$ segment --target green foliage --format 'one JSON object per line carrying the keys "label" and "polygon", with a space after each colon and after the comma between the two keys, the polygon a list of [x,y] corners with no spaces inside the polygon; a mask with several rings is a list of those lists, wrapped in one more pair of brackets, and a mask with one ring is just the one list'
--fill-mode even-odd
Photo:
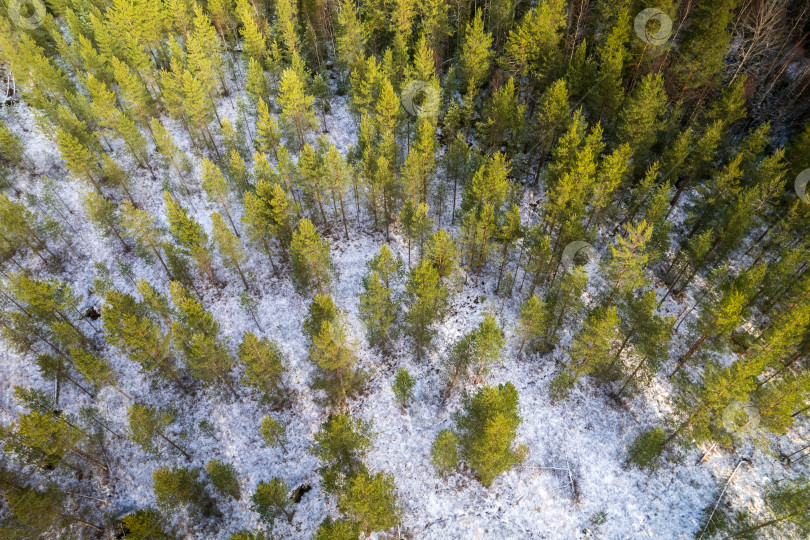
{"label": "green foliage", "polygon": [[364,292],[359,297],[358,309],[360,316],[366,327],[368,341],[372,345],[387,348],[398,335],[399,329],[398,324],[401,310],[399,297],[394,291],[394,287],[399,280],[403,264],[401,258],[394,258],[388,246],[384,244],[377,255],[367,263],[368,272],[363,279]]}
{"label": "green foliage", "polygon": [[411,271],[406,286],[406,305],[408,309],[405,318],[407,334],[416,341],[417,358],[421,358],[428,349],[437,332],[433,325],[445,317],[448,307],[449,292],[445,284],[441,281],[437,270],[429,261],[424,260]]}
{"label": "green foliage", "polygon": [[517,433],[517,429],[522,420],[518,411],[518,398],[517,391],[511,382],[497,387],[485,386],[480,388],[474,396],[465,395],[462,401],[463,410],[453,415],[457,425],[460,447],[467,464],[476,471],[477,477],[484,486],[491,485],[496,476],[510,469],[525,458],[529,448],[522,446],[512,450],[513,443]]}
{"label": "green foliage", "polygon": [[127,408],[127,414],[130,431],[130,439],[137,444],[145,451],[151,453],[156,453],[160,450],[156,443],[156,439],[162,436],[167,427],[173,423],[174,419],[174,415],[167,410],[158,408],[154,406],[135,403]]}
{"label": "green foliage", "polygon": [[212,459],[206,463],[205,468],[212,486],[216,492],[223,496],[231,497],[239,501],[241,497],[240,485],[237,471],[233,465],[229,463],[225,463],[217,459]]}
{"label": "green foliage", "polygon": [[431,462],[440,476],[445,477],[456,470],[460,459],[459,450],[460,440],[457,434],[447,428],[438,433],[431,446]]}
{"label": "green foliage", "polygon": [[317,529],[314,539],[319,540],[360,540],[361,530],[360,524],[349,518],[341,518],[333,520],[330,516],[327,516]]}
{"label": "green foliage", "polygon": [[282,378],[288,360],[276,342],[265,338],[260,339],[250,332],[246,332],[239,347],[239,359],[245,366],[244,375],[242,379],[242,384],[257,391],[261,395],[263,400],[270,402],[278,402],[284,398],[286,391]]}
{"label": "green foliage", "polygon": [[262,522],[272,525],[277,517],[283,515],[287,517],[288,521],[292,519],[292,514],[288,509],[292,502],[288,495],[289,490],[286,483],[282,478],[274,477],[268,482],[262,481],[257,485],[256,490],[251,498],[253,504],[251,508],[254,512],[258,513]]}
{"label": "green foliage", "polygon": [[363,420],[354,418],[347,411],[330,415],[326,422],[322,423],[314,438],[314,443],[310,449],[311,453],[324,464],[317,470],[322,478],[324,489],[329,493],[340,493],[345,490],[347,479],[356,473],[366,470],[363,460],[370,450],[375,436],[372,431],[371,423]]}
{"label": "green foliage", "polygon": [[640,467],[651,468],[655,468],[663,450],[663,444],[667,437],[663,429],[659,427],[655,427],[640,434],[633,442],[628,449],[628,461]]}
{"label": "green foliage", "polygon": [[403,408],[407,405],[407,402],[413,399],[413,387],[416,381],[405,368],[400,368],[396,374],[392,389],[397,400]]}
{"label": "green foliage", "polygon": [[268,415],[262,419],[259,431],[266,445],[272,447],[280,446],[286,450],[284,443],[287,442],[286,425]]}
{"label": "green foliage", "polygon": [[162,517],[158,510],[150,508],[144,508],[124,516],[121,521],[127,531],[126,538],[134,540],[169,540],[175,537],[165,532],[162,523]]}
{"label": "green foliage", "polygon": [[194,514],[209,517],[215,516],[219,514],[214,501],[206,492],[204,483],[200,479],[200,469],[172,468],[164,467],[153,471],[153,487],[158,505],[166,511],[176,511],[181,507],[185,507]]}
{"label": "green foliage", "polygon": [[349,478],[346,490],[339,499],[339,507],[359,524],[361,529],[366,532],[387,530],[399,524],[401,519],[401,511],[396,502],[395,487],[393,475],[380,472],[373,475],[363,470]]}
{"label": "green foliage", "polygon": [[335,272],[330,253],[330,245],[328,240],[323,240],[316,230],[313,224],[307,219],[303,219],[299,224],[297,229],[292,235],[291,247],[293,279],[298,290],[302,292],[316,291],[322,295],[328,293],[332,281],[335,276]]}

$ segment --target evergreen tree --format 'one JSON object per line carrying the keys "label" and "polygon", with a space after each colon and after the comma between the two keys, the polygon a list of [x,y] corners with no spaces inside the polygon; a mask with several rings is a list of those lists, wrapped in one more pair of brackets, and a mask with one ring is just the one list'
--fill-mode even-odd
{"label": "evergreen tree", "polygon": [[174,278],[163,255],[163,240],[161,231],[154,226],[155,219],[148,211],[136,208],[131,201],[125,200],[120,207],[120,220],[126,236],[134,241],[138,254],[146,258],[151,254],[157,258],[170,280]]}
{"label": "evergreen tree", "polygon": [[309,220],[303,219],[299,224],[297,229],[292,235],[290,247],[292,258],[293,279],[299,292],[312,291],[317,287],[317,291],[321,294],[325,294],[329,289],[335,272],[330,253],[330,246],[328,240],[323,240]]}
{"label": "evergreen tree", "polygon": [[328,515],[317,529],[315,536],[315,540],[359,540],[361,534],[360,525],[349,518],[341,518],[334,520]]}
{"label": "evergreen tree", "polygon": [[232,385],[229,374],[234,364],[234,360],[224,343],[219,340],[219,324],[208,311],[177,282],[172,282],[170,286],[172,301],[177,311],[177,318],[171,325],[173,342],[177,350],[181,351],[186,360],[186,365],[191,375],[207,384],[222,383],[237,397],[239,397]]}
{"label": "evergreen tree", "polygon": [[159,448],[156,444],[156,437],[160,438],[184,455],[187,459],[191,459],[190,455],[166,435],[165,431],[174,422],[174,415],[169,411],[150,405],[136,403],[127,408],[127,415],[129,424],[131,440],[137,444],[146,452],[155,454],[159,452]]}
{"label": "evergreen tree", "polygon": [[219,205],[224,212],[236,236],[240,236],[233,219],[232,202],[229,187],[219,167],[204,158],[203,161],[202,186],[205,191],[209,201],[214,204]]}
{"label": "evergreen tree", "polygon": [[449,293],[444,283],[440,280],[438,272],[429,262],[425,260],[411,271],[406,285],[405,298],[407,312],[405,316],[406,330],[407,334],[414,339],[416,344],[417,358],[421,358],[424,353],[428,350],[432,341],[436,334],[436,330],[433,325],[444,318],[447,310]]}
{"label": "evergreen tree", "polygon": [[479,389],[474,396],[465,395],[462,402],[463,410],[453,415],[457,425],[460,446],[466,463],[474,469],[479,480],[485,486],[491,485],[497,475],[510,469],[516,464],[524,460],[528,450],[524,445],[513,450],[512,446],[517,433],[517,429],[522,420],[518,412],[518,397],[516,389],[511,382],[497,387],[486,386]]}
{"label": "evergreen tree", "polygon": [[368,271],[363,278],[364,292],[360,294],[358,307],[359,315],[366,327],[366,334],[369,344],[381,347],[385,350],[398,335],[399,329],[398,325],[401,309],[399,295],[395,293],[394,288],[399,280],[402,269],[402,262],[399,257],[395,258],[386,244],[382,244],[379,254],[367,263]]}
{"label": "evergreen tree", "polygon": [[480,376],[488,370],[490,366],[497,362],[500,358],[501,352],[506,341],[503,330],[499,328],[494,316],[492,313],[488,313],[478,327],[474,332],[472,357],[476,367],[476,374]]}
{"label": "evergreen tree", "polygon": [[360,525],[361,530],[368,532],[375,531],[385,531],[399,524],[401,519],[401,511],[396,502],[395,485],[393,475],[380,472],[373,475],[363,470],[348,479],[346,490],[339,499],[339,507]]}
{"label": "evergreen tree", "polygon": [[172,379],[182,388],[171,345],[171,336],[162,323],[164,312],[155,312],[146,300],[147,295],[151,294],[156,298],[162,298],[142,280],[138,285],[139,289],[144,291],[144,301],[139,302],[133,296],[114,290],[107,291],[102,316],[108,342],[126,354],[132,360],[141,365],[143,372],[155,372],[163,379]]}
{"label": "evergreen tree", "polygon": [[213,229],[213,238],[224,264],[237,272],[247,292],[250,288],[245,270],[243,268],[247,261],[247,256],[244,250],[242,243],[237,236],[232,233],[230,229],[225,223],[222,217],[217,211],[211,214]]}
{"label": "evergreen tree", "polygon": [[327,493],[342,493],[345,489],[348,478],[360,472],[365,470],[364,459],[372,447],[374,435],[371,429],[371,423],[360,419],[353,418],[348,411],[331,414],[321,426],[314,436],[314,443],[310,449],[311,453],[324,464],[317,470],[321,476],[324,489]]}
{"label": "evergreen tree", "polygon": [[408,401],[413,399],[413,387],[415,383],[415,380],[405,368],[400,368],[396,375],[392,388],[396,399],[404,409]]}
{"label": "evergreen tree", "polygon": [[286,453],[287,449],[284,443],[287,441],[286,429],[285,425],[268,415],[263,418],[259,430],[266,445],[274,448],[280,446]]}
{"label": "evergreen tree", "polygon": [[492,35],[484,30],[482,11],[477,10],[474,18],[467,26],[460,52],[460,66],[464,92],[474,91],[486,81],[494,54],[490,47],[492,46]]}
{"label": "evergreen tree", "polygon": [[169,231],[180,246],[195,262],[200,273],[208,277],[212,283],[219,283],[213,268],[213,262],[209,247],[209,238],[199,223],[191,217],[188,213],[168,192],[164,192],[164,200],[167,210],[167,219],[169,223]]}
{"label": "evergreen tree", "polygon": [[304,137],[318,127],[318,121],[313,108],[314,97],[306,93],[306,85],[301,73],[291,67],[283,71],[280,83],[278,101],[281,108],[281,124],[287,135],[288,139],[301,148],[305,145]]}
{"label": "evergreen tree", "polygon": [[253,503],[251,508],[254,512],[258,513],[262,522],[272,525],[277,517],[283,515],[291,522],[293,513],[287,508],[293,503],[288,495],[288,487],[286,483],[282,478],[274,477],[268,482],[262,481],[257,485],[256,490],[251,498]]}
{"label": "evergreen tree", "polygon": [[535,295],[531,295],[521,307],[519,322],[519,331],[521,335],[521,343],[518,352],[519,357],[526,342],[529,342],[544,335],[547,331],[549,324],[549,314],[545,302]]}
{"label": "evergreen tree", "polygon": [[452,235],[444,230],[439,230],[428,240],[425,250],[425,258],[437,271],[440,278],[448,278],[454,273],[458,266],[458,262],[460,254],[458,247]]}
{"label": "evergreen tree", "polygon": [[431,462],[441,477],[445,477],[454,471],[458,466],[460,460],[459,449],[460,439],[452,430],[444,429],[439,432],[433,442],[431,448]]}
{"label": "evergreen tree", "polygon": [[121,236],[125,234],[122,228],[117,211],[118,207],[115,203],[93,191],[89,191],[84,194],[83,203],[88,219],[97,226],[104,238],[115,236],[125,250],[130,249]]}
{"label": "evergreen tree", "polygon": [[194,515],[200,515],[204,517],[210,517],[219,515],[215,502],[206,492],[205,485],[200,478],[200,469],[172,468],[164,467],[153,471],[153,487],[158,505],[166,511],[175,511],[184,506]]}
{"label": "evergreen tree", "polygon": [[162,523],[162,517],[159,511],[151,508],[145,508],[126,515],[121,518],[121,522],[127,531],[127,538],[131,538],[134,540],[171,540],[174,536],[165,532]]}
{"label": "evergreen tree", "polygon": [[217,459],[213,459],[206,462],[205,469],[211,483],[216,492],[224,497],[230,497],[236,500],[240,500],[241,496],[238,474],[233,464],[225,463]]}
{"label": "evergreen tree", "polygon": [[276,342],[265,338],[260,339],[251,332],[246,332],[239,347],[239,359],[245,366],[242,384],[259,392],[262,396],[262,400],[270,402],[278,402],[284,398],[286,391],[282,378],[288,360]]}

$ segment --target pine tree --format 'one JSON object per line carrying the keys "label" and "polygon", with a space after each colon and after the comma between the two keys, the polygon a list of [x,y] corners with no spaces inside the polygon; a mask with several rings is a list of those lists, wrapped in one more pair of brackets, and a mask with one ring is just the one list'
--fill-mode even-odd
{"label": "pine tree", "polygon": [[363,381],[362,374],[354,369],[354,365],[357,359],[351,342],[347,334],[345,323],[341,314],[337,314],[331,321],[323,321],[318,332],[312,335],[312,345],[310,349],[310,359],[319,369],[319,373],[313,381],[313,388],[325,390],[329,404],[342,405],[349,396],[359,389]]}
{"label": "pine tree", "polygon": [[449,293],[444,283],[440,280],[438,272],[426,259],[411,271],[406,286],[406,300],[407,312],[405,316],[406,330],[407,334],[415,340],[417,357],[421,359],[423,355],[430,347],[431,343],[437,332],[433,325],[443,319],[447,310]]}
{"label": "pine tree", "polygon": [[250,288],[246,274],[243,268],[247,261],[247,257],[242,243],[237,236],[232,233],[230,229],[225,223],[222,217],[218,212],[214,212],[211,216],[213,227],[213,238],[225,266],[230,268],[236,271],[245,287],[246,292],[250,290]]}
{"label": "pine tree", "polygon": [[240,236],[233,219],[232,202],[229,187],[219,167],[203,157],[203,171],[202,175],[203,179],[202,185],[210,202],[214,204],[218,204],[224,212],[236,236]]}
{"label": "pine tree", "polygon": [[380,472],[372,475],[363,470],[349,477],[345,491],[339,499],[339,507],[359,524],[361,529],[367,532],[376,531],[385,531],[399,524],[401,519],[401,511],[396,502],[395,485],[393,475]]}
{"label": "pine tree", "polygon": [[292,259],[293,280],[299,292],[311,291],[316,288],[320,294],[324,294],[329,290],[331,283],[335,276],[335,272],[330,253],[330,245],[328,241],[322,239],[311,222],[307,219],[303,219],[299,224],[297,230],[293,233],[290,248]]}
{"label": "pine tree", "polygon": [[375,436],[370,422],[352,417],[350,412],[332,413],[320,427],[314,436],[314,442],[309,451],[323,463],[318,471],[322,478],[322,482],[325,492],[334,494],[341,493],[345,490],[348,478],[360,472],[365,470],[364,459],[370,450]]}
{"label": "pine tree", "polygon": [[156,454],[160,451],[156,443],[156,437],[163,440],[190,460],[191,456],[164,433],[174,421],[174,415],[169,411],[150,405],[136,403],[127,408],[127,414],[130,431],[130,439],[137,444],[146,452]]}
{"label": "pine tree", "polygon": [[121,227],[120,221],[117,212],[117,206],[115,203],[93,191],[89,191],[84,193],[83,203],[88,219],[99,228],[103,237],[108,238],[111,236],[115,236],[121,244],[124,249],[128,250],[129,246],[125,243],[122,236],[124,232]]}
{"label": "pine tree", "polygon": [[746,303],[746,296],[735,288],[731,287],[720,291],[716,297],[705,300],[701,307],[693,332],[693,343],[684,355],[682,355],[677,366],[672,375],[678,372],[686,363],[704,344],[707,340],[721,346],[725,345],[724,341],[740,324],[744,315],[744,307]]}
{"label": "pine tree", "polygon": [[136,208],[131,201],[125,200],[120,207],[120,220],[126,236],[134,241],[137,250],[141,256],[148,257],[150,252],[158,259],[170,280],[174,278],[164,258],[162,244],[163,239],[160,230],[154,226],[155,219],[148,211]]}
{"label": "pine tree", "polygon": [[134,540],[170,540],[174,537],[170,534],[166,533],[162,524],[162,517],[159,511],[151,508],[145,508],[126,515],[121,518],[121,522],[127,531],[127,538],[131,538]]}
{"label": "pine tree", "polygon": [[549,313],[545,302],[535,295],[531,295],[521,307],[519,322],[519,331],[521,335],[521,343],[518,352],[519,357],[526,343],[543,336],[548,330],[549,322]]}
{"label": "pine tree", "polygon": [[617,295],[622,296],[649,283],[643,275],[643,268],[647,265],[648,258],[644,250],[652,232],[651,227],[643,220],[635,225],[627,225],[627,240],[620,235],[616,235],[616,245],[611,247],[611,257],[604,266],[608,285],[607,296],[603,304],[605,310],[612,305]]}
{"label": "pine tree", "polygon": [[619,320],[615,306],[608,308],[597,307],[590,312],[585,320],[581,331],[574,337],[571,348],[571,361],[568,367],[569,373],[557,377],[551,384],[550,392],[555,399],[562,399],[567,397],[569,390],[582,374],[594,374],[609,364],[614,352],[614,344],[618,336],[618,326]]}
{"label": "pine tree", "polygon": [[334,520],[328,515],[319,526],[314,538],[317,540],[359,540],[361,534],[360,525],[349,518],[340,518]]}
{"label": "pine tree", "polygon": [[277,517],[284,515],[288,521],[292,520],[292,514],[288,508],[292,503],[288,495],[289,488],[286,483],[282,478],[274,477],[268,482],[262,481],[257,485],[256,490],[251,498],[253,504],[251,508],[254,512],[258,513],[262,522],[272,525]]}
{"label": "pine tree", "polygon": [[660,73],[649,73],[635,87],[623,105],[617,120],[616,134],[617,140],[627,143],[632,151],[632,155],[642,157],[647,156],[650,149],[655,142],[658,131],[661,125],[661,118],[666,111],[667,97],[664,87],[664,82]]}
{"label": "pine tree", "polygon": [[458,247],[452,235],[444,230],[439,230],[428,240],[425,250],[425,259],[437,270],[439,277],[443,279],[452,276],[458,266],[458,262],[460,254]]}
{"label": "pine tree", "polygon": [[452,430],[444,429],[438,433],[431,446],[431,463],[441,477],[445,477],[457,469],[460,460],[459,449],[460,439]]}
{"label": "pine tree", "polygon": [[277,150],[279,146],[281,136],[276,125],[275,118],[270,115],[268,106],[263,99],[258,102],[258,117],[256,127],[257,134],[254,142],[257,150],[265,154],[271,153],[278,161],[278,154]]}
{"label": "pine tree", "polygon": [[413,399],[413,387],[415,383],[415,380],[405,368],[400,368],[397,372],[392,388],[396,399],[404,409],[408,402],[408,401]]}
{"label": "pine tree", "polygon": [[286,133],[289,140],[294,142],[300,149],[305,145],[304,137],[318,127],[318,121],[313,108],[314,97],[306,93],[306,85],[301,73],[291,68],[284,70],[280,82],[278,102],[281,108],[281,124]]}
{"label": "pine tree", "polygon": [[386,244],[382,244],[379,254],[367,263],[368,271],[363,278],[364,292],[360,294],[358,308],[360,319],[365,323],[367,340],[372,346],[380,346],[385,350],[398,335],[399,329],[398,325],[401,309],[400,297],[394,292],[394,287],[399,280],[402,269],[402,261],[399,257],[395,258]]}
{"label": "pine tree", "polygon": [[510,78],[493,93],[491,100],[484,105],[482,119],[477,126],[480,140],[491,150],[500,149],[502,145],[506,145],[507,151],[510,155],[514,153],[519,138],[523,129],[523,119],[525,114],[526,106],[519,103],[518,96],[515,92],[514,78]]}
{"label": "pine tree", "polygon": [[239,347],[239,359],[245,366],[242,384],[257,391],[261,394],[264,401],[277,402],[285,397],[286,391],[282,377],[288,360],[276,342],[265,338],[260,339],[252,333],[246,332]]}
{"label": "pine tree", "polygon": [[734,17],[735,10],[738,4],[738,0],[713,0],[695,7],[694,13],[689,17],[689,23],[680,41],[680,58],[673,68],[679,72],[683,89],[699,87],[708,82],[720,72],[724,65],[724,57],[727,51],[729,41],[731,36],[727,29],[728,25]]}
{"label": "pine tree", "polygon": [[460,65],[464,91],[466,92],[476,89],[486,81],[494,53],[490,48],[493,42],[492,35],[484,30],[482,12],[477,10],[474,19],[467,25],[460,53]]}
{"label": "pine tree", "polygon": [[238,501],[241,497],[239,480],[237,471],[232,464],[225,463],[217,459],[213,459],[206,462],[205,469],[211,483],[216,492],[224,497],[230,497]]}
{"label": "pine tree", "polygon": [[262,419],[260,429],[259,431],[266,445],[270,447],[276,447],[281,446],[284,451],[287,451],[285,444],[287,441],[286,428],[284,424],[268,415]]}
{"label": "pine tree", "polygon": [[512,382],[496,387],[487,386],[480,388],[474,396],[465,395],[462,401],[463,410],[453,415],[458,429],[459,444],[465,460],[470,467],[474,469],[480,482],[485,486],[491,485],[496,476],[510,469],[516,464],[524,460],[528,450],[524,445],[513,450],[512,446],[517,433],[517,429],[522,420],[518,411],[518,394]]}
{"label": "pine tree", "polygon": [[184,506],[194,515],[200,515],[204,517],[210,517],[219,515],[215,502],[206,492],[205,485],[200,478],[200,469],[172,468],[164,467],[153,471],[153,487],[158,505],[166,511],[175,511]]}
{"label": "pine tree", "polygon": [[229,374],[234,364],[234,360],[224,343],[219,340],[219,324],[208,311],[177,282],[172,282],[170,286],[172,301],[177,311],[177,318],[171,325],[174,347],[183,354],[186,360],[186,365],[191,375],[209,385],[219,382],[223,383],[236,398],[238,395],[232,385]]}
{"label": "pine tree", "polygon": [[219,283],[213,268],[213,262],[209,246],[209,238],[199,223],[191,217],[188,213],[168,192],[164,192],[164,200],[167,210],[167,220],[169,224],[169,231],[175,240],[183,250],[187,254],[194,260],[200,273],[208,277],[212,283]]}
{"label": "pine tree", "polygon": [[474,342],[472,355],[476,368],[476,374],[479,376],[488,371],[490,366],[497,362],[500,358],[501,353],[506,341],[503,330],[499,328],[494,316],[492,313],[488,313],[473,334],[474,336]]}
{"label": "pine tree", "polygon": [[[143,372],[155,372],[163,379],[172,379],[182,388],[171,345],[171,336],[162,324],[163,313],[152,310],[146,300],[139,302],[133,296],[111,289],[106,295],[104,308],[102,310],[102,319],[106,332],[106,338],[110,344],[122,351],[133,361],[141,365]],[[147,294],[155,292],[142,280],[137,286]]]}

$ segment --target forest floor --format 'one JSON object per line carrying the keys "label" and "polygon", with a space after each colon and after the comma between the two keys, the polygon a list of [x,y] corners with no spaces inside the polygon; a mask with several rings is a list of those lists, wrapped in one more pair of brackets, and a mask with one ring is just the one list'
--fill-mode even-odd
{"label": "forest floor", "polygon": [[[408,339],[400,339],[391,354],[383,355],[367,345],[356,308],[366,265],[385,240],[384,233],[372,233],[372,220],[361,208],[359,222],[353,200],[348,241],[338,225],[327,231],[339,277],[332,293],[338,307],[346,311],[360,366],[370,375],[364,392],[348,402],[353,415],[372,421],[377,438],[368,459],[369,469],[393,473],[403,515],[402,536],[424,539],[533,538],[693,538],[705,524],[704,508],[712,506],[741,458],[751,460],[737,471],[723,498],[737,508],[762,510],[761,490],[768,480],[792,475],[761,445],[749,444],[735,453],[715,451],[699,464],[705,448],[683,451],[681,461],[665,461],[653,472],[626,465],[626,447],[641,431],[663,423],[671,409],[671,388],[666,378],[655,379],[643,392],[620,404],[587,378],[579,383],[566,401],[553,403],[547,387],[566,355],[572,329],[566,329],[560,346],[553,353],[517,355],[516,316],[527,289],[503,302],[491,292],[498,269],[485,274],[479,288],[461,277],[448,318],[441,325],[433,352],[418,362]],[[166,464],[202,466],[215,456],[234,465],[240,476],[243,497],[238,501],[220,501],[224,521],[204,523],[186,537],[227,539],[234,531],[259,528],[258,515],[250,510],[250,496],[258,482],[280,475],[291,488],[306,484],[313,488],[294,507],[293,521],[278,520],[273,533],[284,538],[311,538],[326,513],[337,514],[334,502],[321,490],[317,460],[307,450],[327,412],[307,385],[312,371],[302,327],[309,300],[294,291],[287,267],[278,278],[260,253],[252,252],[249,270],[253,275],[259,327],[237,301],[243,285],[233,278],[222,289],[203,289],[204,304],[219,321],[233,351],[246,330],[275,340],[289,357],[287,379],[298,395],[290,408],[272,412],[243,393],[239,400],[199,389],[185,396],[170,385],[152,385],[130,360],[110,349],[106,351],[125,389],[137,400],[175,409],[177,418],[168,431],[193,457],[191,463],[167,448],[160,457],[151,456],[123,437],[111,436],[105,444],[112,474],[92,479],[108,502],[99,506],[100,514],[117,515],[155,503],[151,472]],[[451,414],[460,408],[460,391],[443,403],[440,395],[445,383],[440,361],[452,342],[478,324],[488,310],[495,311],[508,340],[501,361],[485,378],[487,385],[512,381],[519,393],[521,422],[516,443],[528,445],[528,459],[484,488],[467,468],[445,479],[438,478],[430,463],[430,445],[439,430],[453,426]],[[134,274],[165,290],[167,284],[159,269],[123,252],[113,240],[105,240],[84,220],[78,181],[68,181],[57,149],[35,130],[30,109],[20,103],[7,121],[18,130],[39,173],[18,179],[17,188],[38,194],[41,174],[58,180],[60,194],[73,212],[67,219],[78,229],[73,237],[78,256],[66,251],[65,273],[59,276],[85,297],[85,307],[102,303],[91,289],[97,262],[109,268],[115,286],[130,292],[134,287],[116,263],[128,261]],[[46,388],[31,359],[0,347],[2,422],[8,424],[18,409],[10,391],[14,385]],[[357,135],[344,100],[337,98],[327,119],[328,136],[344,154]],[[132,192],[140,206],[163,219],[162,182],[140,169]],[[97,395],[98,407],[116,433],[125,435],[127,399],[108,386]],[[287,425],[287,451],[264,447],[258,431],[261,418],[269,413]],[[404,411],[395,400],[390,386],[399,367],[406,367],[417,380],[414,400]],[[92,403],[89,397],[65,386],[59,405],[71,414]],[[210,232],[210,208],[199,188],[191,214]],[[394,230],[389,247],[408,261],[406,241]],[[688,299],[667,299],[663,313],[678,315]],[[531,216],[531,191],[524,196],[524,220]],[[809,436],[806,424],[794,431],[795,443]],[[175,129],[181,147],[192,154],[187,136]],[[674,339],[671,363],[686,340]],[[64,475],[64,489],[80,485],[74,478]],[[180,533],[187,530],[182,516],[173,520]],[[236,120],[225,102],[220,113]],[[195,178],[199,178],[199,159],[194,158]],[[225,268],[216,268],[222,278],[230,275]],[[587,285],[592,295],[599,281]],[[678,332],[685,338],[687,323]],[[448,228],[449,212],[441,225]]]}

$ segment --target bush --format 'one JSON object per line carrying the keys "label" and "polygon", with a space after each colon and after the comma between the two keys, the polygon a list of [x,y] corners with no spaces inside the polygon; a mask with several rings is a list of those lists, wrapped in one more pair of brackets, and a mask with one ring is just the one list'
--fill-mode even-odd
{"label": "bush", "polygon": [[392,389],[397,400],[403,408],[405,407],[408,401],[413,399],[413,388],[416,380],[409,374],[408,370],[404,368],[400,368],[397,373],[395,379]]}
{"label": "bush", "polygon": [[641,467],[654,469],[663,451],[663,443],[667,437],[665,432],[661,427],[657,427],[644,432],[635,439],[628,450],[628,461]]}
{"label": "bush", "polygon": [[214,488],[220,495],[232,497],[239,501],[241,496],[238,475],[233,465],[224,463],[217,459],[212,459],[205,465],[205,469]]}
{"label": "bush", "polygon": [[445,477],[457,468],[459,461],[459,453],[458,449],[459,441],[459,437],[452,431],[448,429],[444,429],[438,433],[431,447],[431,462],[436,469],[440,476]]}

